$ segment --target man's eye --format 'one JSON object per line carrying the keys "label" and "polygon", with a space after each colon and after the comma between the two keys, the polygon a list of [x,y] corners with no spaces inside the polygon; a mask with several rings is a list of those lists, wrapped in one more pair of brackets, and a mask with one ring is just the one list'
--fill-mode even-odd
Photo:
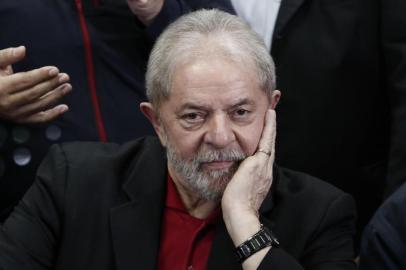
{"label": "man's eye", "polygon": [[192,122],[200,121],[204,118],[202,116],[197,113],[189,113],[182,115],[181,119],[182,118],[184,120]]}
{"label": "man's eye", "polygon": [[239,109],[235,111],[234,114],[236,117],[240,117],[247,116],[249,113],[249,111],[244,109]]}

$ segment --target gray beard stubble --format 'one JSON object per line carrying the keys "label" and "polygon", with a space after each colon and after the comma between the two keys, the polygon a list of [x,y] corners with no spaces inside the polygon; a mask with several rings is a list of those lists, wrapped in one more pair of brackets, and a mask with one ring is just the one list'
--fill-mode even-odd
{"label": "gray beard stubble", "polygon": [[[226,149],[222,150],[212,149],[204,149],[201,147],[195,157],[191,159],[183,159],[169,142],[166,151],[167,149],[167,158],[173,168],[190,190],[194,192],[201,198],[206,200],[215,202],[219,201],[227,185],[238,168],[240,162],[246,158],[246,154],[240,149]],[[214,161],[234,161],[234,164],[230,168],[219,170],[205,170],[203,166],[204,163]]]}

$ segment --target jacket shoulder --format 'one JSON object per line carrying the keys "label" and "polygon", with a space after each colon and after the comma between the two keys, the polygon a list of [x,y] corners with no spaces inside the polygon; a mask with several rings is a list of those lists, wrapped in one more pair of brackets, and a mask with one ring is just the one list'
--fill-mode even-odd
{"label": "jacket shoulder", "polygon": [[309,199],[314,198],[318,200],[329,200],[333,199],[337,197],[349,195],[344,192],[338,188],[329,183],[318,178],[305,173],[296,171],[282,167],[278,167],[278,174],[277,193],[284,196],[291,196],[306,197]]}
{"label": "jacket shoulder", "polygon": [[[316,257],[328,258],[339,261],[353,257],[353,249],[352,238],[355,231],[355,221],[356,215],[354,199],[346,193],[328,183],[307,174],[280,167],[276,167],[277,173],[274,190],[272,192],[272,200],[273,205],[268,212],[264,213],[264,217],[270,220],[271,227],[276,234],[281,244],[282,248],[299,261],[306,268],[312,268],[314,263],[316,263]],[[303,259],[306,253],[306,260]]]}
{"label": "jacket shoulder", "polygon": [[49,152],[59,152],[63,154],[67,162],[71,166],[77,164],[84,166],[94,166],[102,168],[100,162],[104,163],[108,162],[121,161],[130,158],[130,159],[135,158],[138,154],[142,154],[146,152],[159,150],[161,147],[157,138],[153,137],[143,137],[123,144],[95,142],[70,142],[52,146]]}
{"label": "jacket shoulder", "polygon": [[112,185],[120,187],[127,178],[134,165],[139,161],[161,152],[162,148],[157,138],[151,137],[144,137],[121,145],[113,143],[87,142],[70,142],[52,146],[46,158],[41,166],[47,171],[50,167],[66,171],[66,176],[70,186],[75,188],[80,186],[83,190],[87,190],[87,187],[102,189],[105,185],[110,186]]}

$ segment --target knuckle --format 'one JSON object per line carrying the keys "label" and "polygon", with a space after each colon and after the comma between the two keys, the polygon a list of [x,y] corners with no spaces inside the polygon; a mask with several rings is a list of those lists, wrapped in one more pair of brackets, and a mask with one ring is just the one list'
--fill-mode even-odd
{"label": "knuckle", "polygon": [[57,90],[59,91],[56,91],[55,95],[55,99],[60,99],[64,96],[65,96],[66,93],[61,89]]}
{"label": "knuckle", "polygon": [[37,117],[36,120],[39,123],[44,123],[50,120],[51,120],[51,116],[53,115],[48,112],[40,112]]}
{"label": "knuckle", "polygon": [[41,111],[40,113],[40,117],[44,117],[45,112],[43,111],[45,110],[51,105],[50,102],[44,102],[46,101],[38,103],[35,109],[37,111]]}
{"label": "knuckle", "polygon": [[0,64],[12,55],[12,48],[8,48],[0,50]]}
{"label": "knuckle", "polygon": [[22,77],[22,78],[19,83],[20,86],[22,87],[26,87],[31,84],[30,78],[28,77]]}
{"label": "knuckle", "polygon": [[40,118],[39,116],[38,118],[38,114],[34,114],[29,116],[28,116],[24,118],[24,122],[26,123],[35,124],[39,123],[39,124],[41,123]]}
{"label": "knuckle", "polygon": [[45,105],[41,102],[36,102],[32,104],[31,103],[29,110],[29,111],[33,112],[37,111],[41,111],[44,107]]}
{"label": "knuckle", "polygon": [[30,77],[28,73],[26,72],[21,72],[11,84],[14,88],[21,87],[23,88],[30,84]]}
{"label": "knuckle", "polygon": [[14,78],[16,79],[10,80],[9,85],[9,90],[13,90],[19,87],[20,83],[20,81],[19,77]]}
{"label": "knuckle", "polygon": [[61,84],[59,80],[57,79],[53,79],[48,81],[45,83],[46,88],[50,89],[49,90],[58,88],[60,85]]}
{"label": "knuckle", "polygon": [[44,92],[42,88],[38,86],[35,86],[35,87],[31,89],[32,90],[28,92],[26,96],[27,101],[30,100],[34,100],[39,98],[43,95],[43,91]]}
{"label": "knuckle", "polygon": [[58,91],[54,91],[53,93],[46,97],[48,98],[44,99],[44,102],[46,102],[46,104],[52,104],[56,102],[61,99],[64,95],[61,90],[60,92],[58,89]]}

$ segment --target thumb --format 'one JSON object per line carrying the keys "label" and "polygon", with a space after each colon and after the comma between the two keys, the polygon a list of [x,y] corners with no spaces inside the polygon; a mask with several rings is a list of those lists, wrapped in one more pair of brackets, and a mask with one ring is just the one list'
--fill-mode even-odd
{"label": "thumb", "polygon": [[13,64],[21,60],[25,57],[26,49],[23,45],[15,48],[9,48],[0,50],[0,68],[4,69],[8,66]]}

